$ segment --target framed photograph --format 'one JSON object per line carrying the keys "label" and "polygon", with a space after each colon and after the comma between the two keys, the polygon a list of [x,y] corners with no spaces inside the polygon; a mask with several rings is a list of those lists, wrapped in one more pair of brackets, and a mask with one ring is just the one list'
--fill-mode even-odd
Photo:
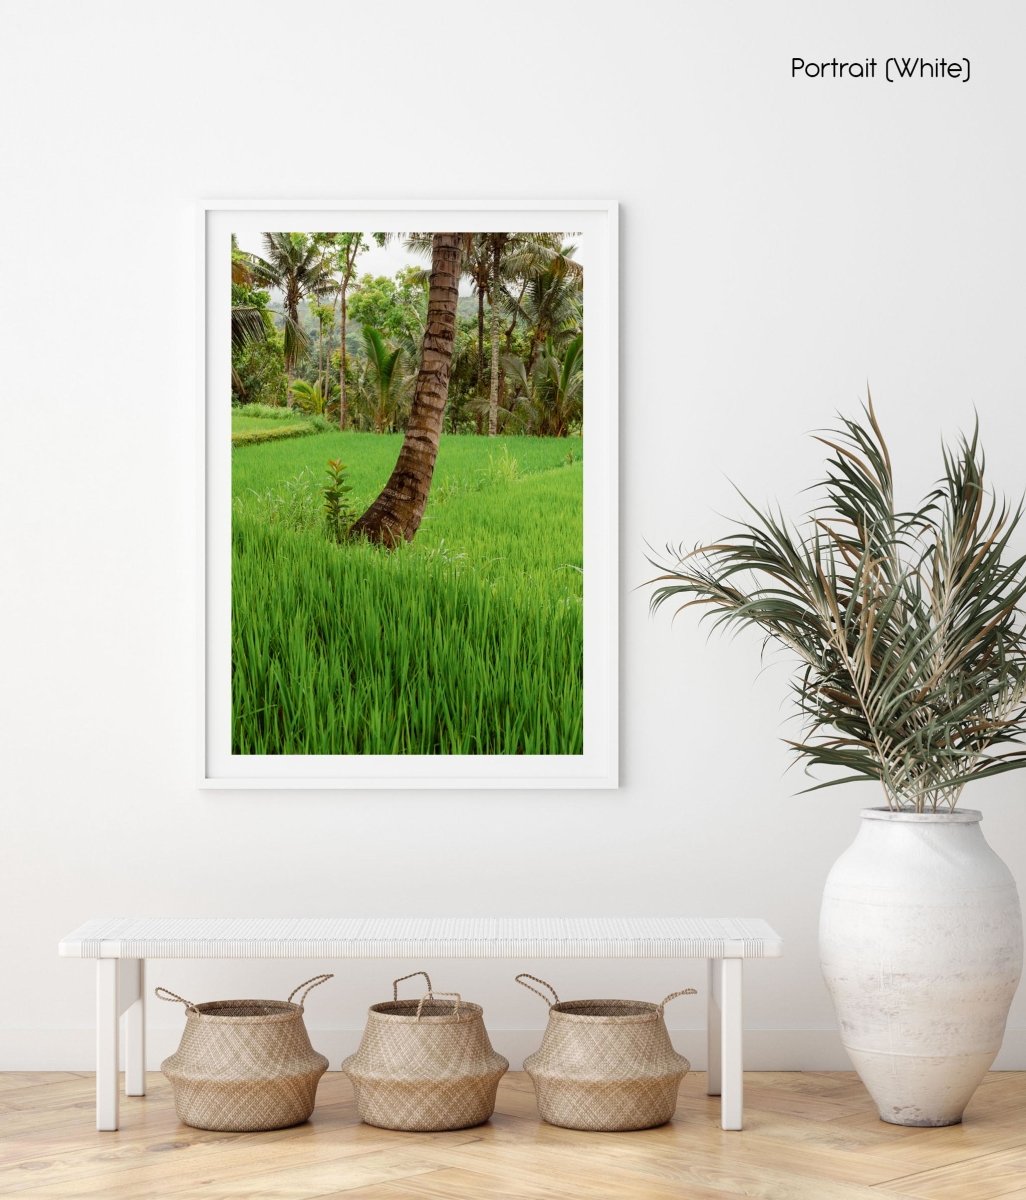
{"label": "framed photograph", "polygon": [[611,202],[219,202],[201,211],[202,638],[202,786],[219,788],[608,788],[617,787],[617,209]]}

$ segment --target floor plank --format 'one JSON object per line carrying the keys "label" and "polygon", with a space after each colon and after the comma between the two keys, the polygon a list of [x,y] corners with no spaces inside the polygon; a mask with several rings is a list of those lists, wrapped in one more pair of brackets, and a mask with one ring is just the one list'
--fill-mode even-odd
{"label": "floor plank", "polygon": [[160,1074],[149,1075],[147,1097],[122,1097],[122,1129],[115,1133],[95,1132],[93,1076],[67,1072],[0,1074],[0,1193],[24,1200],[191,1200],[459,1200],[734,1200],[1026,1200],[1026,1072],[993,1073],[981,1086],[962,1125],[943,1129],[907,1129],[882,1123],[860,1082],[851,1073],[779,1072],[746,1074],[745,1131],[738,1133],[719,1129],[719,1100],[704,1095],[705,1076],[694,1072],[684,1079],[674,1122],[659,1129],[623,1134],[596,1134],[559,1129],[539,1121],[530,1080],[512,1073],[501,1083],[495,1118],[477,1129],[437,1134],[406,1134],[380,1130],[359,1123],[349,1080],[337,1072],[323,1077],[313,1120],[294,1129],[248,1135],[194,1130],[177,1121],[171,1087]]}
{"label": "floor plank", "polygon": [[893,1190],[903,1196],[915,1197],[919,1200],[992,1200],[997,1197],[1026,1196],[1026,1145],[1008,1151],[986,1154],[944,1167],[918,1173],[895,1181],[892,1185]]}
{"label": "floor plank", "polygon": [[20,1089],[31,1086],[36,1086],[58,1082],[87,1079],[92,1080],[92,1074],[69,1072],[39,1072],[13,1071],[0,1073],[0,1094],[10,1089]]}

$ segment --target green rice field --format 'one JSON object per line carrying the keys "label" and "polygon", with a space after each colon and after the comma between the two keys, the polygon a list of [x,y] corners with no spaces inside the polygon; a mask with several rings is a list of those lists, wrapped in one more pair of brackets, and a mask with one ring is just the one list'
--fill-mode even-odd
{"label": "green rice field", "polygon": [[443,435],[428,508],[414,542],[390,552],[367,544],[336,545],[323,534],[322,495],[327,460],[340,459],[347,465],[354,516],[372,502],[394,466],[402,435],[329,432],[233,449],[233,753],[244,754],[581,754],[583,749],[582,502],[582,439]]}

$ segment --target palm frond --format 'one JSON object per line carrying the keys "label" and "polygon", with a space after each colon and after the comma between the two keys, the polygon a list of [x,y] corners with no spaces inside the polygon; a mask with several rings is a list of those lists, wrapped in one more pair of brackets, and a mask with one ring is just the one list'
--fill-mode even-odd
{"label": "palm frond", "polygon": [[839,427],[817,437],[830,450],[825,477],[813,488],[821,497],[801,527],[744,499],[748,515],[723,538],[690,551],[668,549],[668,560],[651,560],[662,573],[653,581],[652,607],[704,605],[715,626],[754,626],[796,655],[800,665],[792,686],[803,727],[803,738],[787,743],[807,767],[843,768],[848,774],[814,785],[827,788],[855,777],[879,780],[892,807],[922,811],[954,806],[966,782],[1026,766],[1026,751],[991,752],[1020,742],[1026,730],[1026,557],[1009,550],[1024,510],[987,492],[978,430],[943,451],[943,477],[914,511],[895,507],[891,458],[870,400],[861,421],[841,417]]}
{"label": "palm frond", "polygon": [[300,322],[287,312],[282,314],[283,326],[284,363],[287,368],[292,368],[306,352],[309,343],[309,339]]}
{"label": "palm frond", "polygon": [[263,340],[267,334],[267,327],[265,319],[265,310],[250,304],[233,305],[231,311],[231,339],[233,350],[240,350],[250,343]]}
{"label": "palm frond", "polygon": [[376,411],[374,417],[376,428],[380,430],[396,424],[398,406],[408,381],[401,380],[396,370],[403,354],[402,346],[389,347],[380,331],[370,326],[362,326],[362,332],[368,360],[373,370],[377,385]]}

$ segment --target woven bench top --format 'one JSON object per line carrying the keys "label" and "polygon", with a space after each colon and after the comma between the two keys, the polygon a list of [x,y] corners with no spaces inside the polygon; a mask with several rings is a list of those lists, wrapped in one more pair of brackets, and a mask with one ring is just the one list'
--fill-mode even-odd
{"label": "woven bench top", "polygon": [[765,921],[756,919],[663,917],[659,918],[192,918],[106,918],[89,920],[59,942],[59,955],[86,958],[417,958],[751,958],[781,956],[782,940]]}

